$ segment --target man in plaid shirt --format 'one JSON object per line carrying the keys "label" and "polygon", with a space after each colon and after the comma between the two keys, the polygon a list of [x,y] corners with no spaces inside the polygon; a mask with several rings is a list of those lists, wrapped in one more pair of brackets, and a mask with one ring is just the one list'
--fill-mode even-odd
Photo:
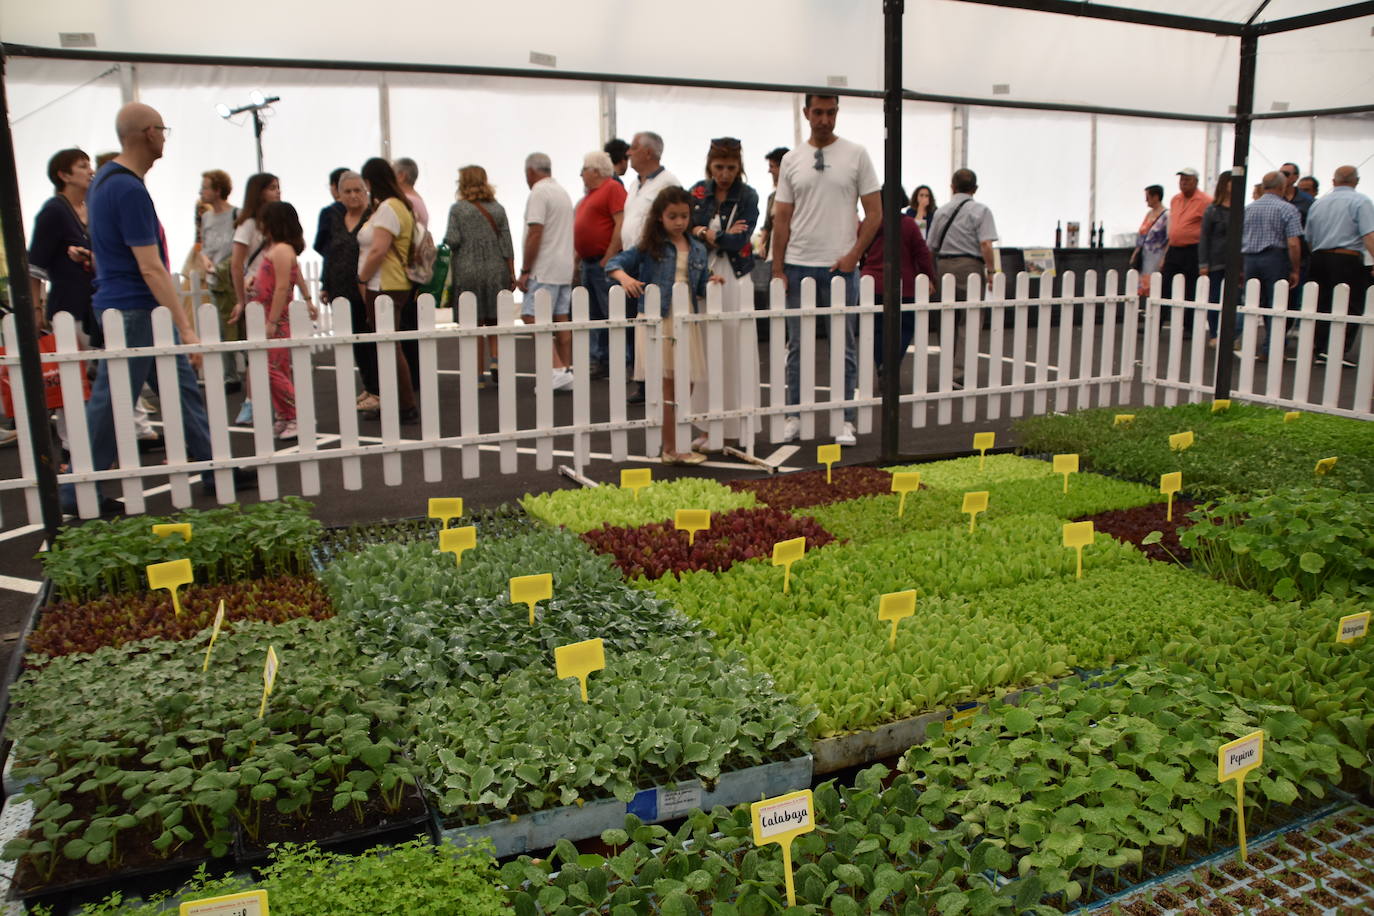
{"label": "man in plaid shirt", "polygon": [[[1264,175],[1261,184],[1263,195],[1245,208],[1242,247],[1246,280],[1257,277],[1261,282],[1261,308],[1271,308],[1274,283],[1285,278],[1292,288],[1297,285],[1301,260],[1302,223],[1298,209],[1282,198],[1285,182],[1283,175],[1275,171]],[[1266,341],[1269,321],[1265,318]]]}

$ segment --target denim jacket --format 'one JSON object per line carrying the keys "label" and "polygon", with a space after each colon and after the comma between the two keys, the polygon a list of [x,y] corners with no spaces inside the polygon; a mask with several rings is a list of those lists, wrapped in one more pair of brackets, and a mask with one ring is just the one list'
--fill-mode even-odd
{"label": "denim jacket", "polygon": [[[737,277],[746,276],[753,268],[755,260],[750,239],[759,217],[757,192],[740,178],[727,191],[726,199],[718,204],[723,229],[740,219],[748,223],[745,231],[734,233],[721,232],[717,235],[716,248],[726,252]],[[715,198],[715,181],[707,179],[699,182],[688,191],[695,200],[692,215],[692,227],[708,226],[717,212],[717,202]]]}
{"label": "denim jacket", "polygon": [[[620,269],[642,282],[660,287],[661,316],[671,316],[672,294],[676,269],[676,249],[670,244],[664,247],[657,256],[643,251],[638,246],[620,251],[606,264],[606,274]],[[688,283],[693,299],[693,308],[696,309],[696,302],[704,298],[710,274],[706,248],[702,242],[689,237],[688,270]],[[640,300],[639,311],[644,312],[644,301]]]}

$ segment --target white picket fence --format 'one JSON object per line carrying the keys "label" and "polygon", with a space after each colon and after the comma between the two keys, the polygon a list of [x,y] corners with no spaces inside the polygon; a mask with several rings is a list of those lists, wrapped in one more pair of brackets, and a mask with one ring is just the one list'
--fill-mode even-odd
{"label": "white picket fence", "polygon": [[[126,513],[143,513],[149,493],[166,486],[176,507],[192,502],[192,475],[211,470],[221,504],[236,499],[233,468],[256,471],[260,499],[275,499],[284,492],[317,495],[325,476],[350,491],[365,486],[364,463],[380,462],[384,485],[403,484],[403,455],[418,451],[424,482],[442,481],[453,452],[463,479],[480,476],[480,451],[496,449],[500,474],[519,473],[522,455],[532,453],[536,470],[551,470],[560,447],[579,476],[591,461],[592,436],[607,435],[611,463],[651,460],[661,452],[663,397],[678,405],[676,440],[683,449],[697,427],[718,445],[731,422],[743,453],[780,441],[785,416],[800,415],[803,440],[838,434],[846,407],[856,408],[859,434],[871,433],[878,404],[873,365],[874,322],[881,319],[870,279],[861,283],[858,308],[816,309],[813,281],[803,282],[800,309],[786,310],[781,282],[773,283],[769,310],[753,310],[753,288],[746,277],[735,291],[711,284],[702,310],[693,314],[685,285],[674,289],[675,365],[690,366],[688,326],[699,325],[708,372],[697,380],[679,371],[672,393],[662,389],[657,290],[649,290],[644,316],[628,317],[622,290],[613,287],[608,321],[589,321],[586,290],[574,289],[572,322],[552,322],[547,295],[536,296],[534,324],[517,324],[517,304],[509,292],[498,298],[498,326],[477,328],[475,298],[460,296],[455,322],[443,323],[430,297],[420,297],[417,330],[397,332],[390,300],[377,303],[377,333],[354,333],[346,300],[312,322],[302,301],[291,304],[291,339],[267,341],[263,309],[249,306],[246,341],[220,342],[214,305],[198,306],[199,346],[175,346],[169,312],[154,314],[154,346],[126,349],[119,316],[106,313],[106,331],[119,466],[95,472],[83,411],[67,411],[71,469],[59,481],[75,485],[79,515],[99,514],[98,483],[124,500]],[[967,302],[956,302],[951,277],[935,303],[921,277],[915,302],[902,305],[916,322],[910,388],[900,395],[906,423],[919,427],[1131,403],[1140,337],[1147,400],[1210,397],[1210,380],[1201,376],[1200,335],[1193,339],[1188,379],[1182,377],[1182,310],[1208,308],[1204,303],[1150,298],[1142,327],[1135,274],[1108,273],[1102,295],[1080,295],[1074,275],[1061,276],[1061,295],[1029,296],[1030,278],[1018,275],[1011,297],[1000,274],[986,296],[972,283]],[[245,352],[255,408],[249,449],[240,430],[236,451],[219,359],[207,357],[204,390],[212,448],[210,460],[188,462],[174,356]],[[419,341],[419,426],[402,428],[397,407],[395,346],[377,346],[382,408],[379,436],[361,436],[355,402],[360,391],[353,361],[353,342],[387,344],[406,339]],[[142,464],[136,443],[125,360],[155,355],[167,463]],[[266,350],[289,346],[297,402],[299,439],[283,449],[273,441]],[[555,333],[572,332],[572,365],[586,367],[592,330],[609,331],[609,380],[594,389],[585,372],[577,372],[570,396],[553,392],[551,362]],[[34,468],[16,356],[3,357],[15,387],[21,476],[0,481],[0,490],[23,490],[30,524],[40,522]],[[79,349],[70,316],[56,318],[57,352],[43,359],[59,366],[65,403],[80,403],[80,361],[93,355]],[[631,417],[625,350],[636,325],[644,328],[646,401],[642,418]],[[495,406],[479,401],[478,336],[498,337],[499,382]],[[1343,302],[1334,321],[1357,326],[1365,336],[1358,384],[1363,400],[1334,411],[1369,417],[1370,319],[1343,317]],[[785,405],[786,325],[789,318],[800,321],[800,397],[797,406]],[[851,401],[843,399],[845,319],[856,319],[857,388]],[[533,344],[533,411],[517,409],[529,401],[528,383],[515,375],[517,348]],[[1300,402],[1306,388],[1279,400],[1237,391],[1235,396],[1321,411],[1327,404]],[[440,430],[441,400],[457,397],[458,430]],[[455,341],[458,383],[440,385],[440,356],[452,362]],[[931,324],[952,312],[966,313],[961,355],[951,322]],[[817,365],[819,323],[827,323],[831,344],[826,364]],[[765,363],[756,332],[756,318],[770,325]],[[1167,338],[1161,338],[1158,319],[1166,308],[1176,314]],[[334,375],[332,405],[316,382],[325,372]],[[843,302],[843,281],[835,279],[831,301]],[[3,324],[4,340],[15,339],[12,315]],[[321,417],[337,418],[336,431],[321,431]],[[1255,377],[1242,367],[1242,387],[1249,392]],[[1083,277],[1083,290],[1099,288],[1092,272]],[[698,386],[698,409],[692,410],[692,383]],[[571,403],[556,422],[556,403]]]}
{"label": "white picket fence", "polygon": [[[1374,287],[1366,291],[1363,314],[1350,315],[1350,289],[1343,284],[1334,290],[1330,315],[1317,312],[1318,286],[1309,282],[1301,291],[1301,310],[1288,310],[1289,288],[1285,280],[1274,285],[1271,308],[1260,308],[1260,281],[1251,278],[1246,285],[1244,303],[1236,312],[1241,326],[1231,394],[1236,399],[1290,409],[1314,410],[1360,419],[1374,419]],[[1209,358],[1204,325],[1206,312],[1218,313],[1221,306],[1208,303],[1209,278],[1200,277],[1193,302],[1185,299],[1182,278],[1177,277],[1170,297],[1149,296],[1146,305],[1142,379],[1144,403],[1174,405],[1182,399],[1193,402],[1212,399],[1215,391],[1215,359]],[[1323,324],[1329,325],[1328,359],[1321,359],[1315,332]],[[1154,274],[1151,290],[1163,290],[1162,277]],[[1191,336],[1185,334],[1190,323],[1196,326]]]}

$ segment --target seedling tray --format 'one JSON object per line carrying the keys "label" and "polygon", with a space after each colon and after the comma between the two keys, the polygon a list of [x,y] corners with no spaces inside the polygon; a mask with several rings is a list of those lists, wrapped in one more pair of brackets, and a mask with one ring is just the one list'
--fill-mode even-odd
{"label": "seedling tray", "polygon": [[[317,572],[321,572],[339,556],[354,553],[376,544],[393,543],[412,543],[418,541],[435,541],[441,526],[440,520],[423,516],[415,516],[393,520],[383,520],[370,525],[346,525],[327,528],[311,551],[312,561]],[[473,512],[453,522],[453,526],[476,525],[479,538],[506,537],[540,528],[540,524],[525,514],[518,504],[505,504],[491,509]]]}
{"label": "seedling tray", "polygon": [[1273,830],[1249,843],[1247,864],[1238,863],[1235,848],[1225,849],[1202,861],[1092,905],[1091,911],[1100,913],[1122,912],[1142,916],[1169,916],[1197,911],[1220,913],[1289,913],[1326,916],[1374,912],[1374,810],[1362,805],[1337,802],[1302,823]]}
{"label": "seedling tray", "polygon": [[241,829],[235,832],[234,858],[240,866],[256,865],[266,861],[271,853],[268,843],[283,842],[313,842],[323,849],[354,854],[368,848],[405,842],[420,836],[433,841],[434,816],[422,790],[414,788],[406,796],[401,809],[395,813],[358,826],[354,829],[328,833],[324,835],[288,840],[272,839],[255,845]]}
{"label": "seedling tray", "polygon": [[813,760],[810,754],[790,759],[722,774],[711,790],[698,780],[690,780],[671,785],[643,789],[628,803],[613,798],[540,811],[482,825],[448,826],[440,818],[436,825],[440,838],[448,838],[461,845],[486,838],[493,842],[496,857],[506,857],[554,846],[559,839],[575,841],[598,836],[605,830],[623,828],[626,814],[634,814],[646,823],[657,823],[677,819],[696,809],[709,810],[718,805],[728,807],[809,787],[812,783]]}

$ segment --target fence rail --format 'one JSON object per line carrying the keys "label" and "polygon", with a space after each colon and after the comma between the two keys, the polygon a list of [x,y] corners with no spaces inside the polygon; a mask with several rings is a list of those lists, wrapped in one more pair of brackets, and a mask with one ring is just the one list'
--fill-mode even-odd
{"label": "fence rail", "polygon": [[[287,490],[316,496],[327,474],[347,491],[364,487],[364,462],[378,462],[387,487],[404,483],[403,455],[418,452],[424,482],[442,481],[451,452],[463,479],[479,476],[481,450],[495,449],[500,474],[517,473],[528,450],[538,471],[553,469],[560,442],[579,475],[592,460],[592,437],[606,435],[612,463],[657,456],[663,446],[663,399],[676,406],[676,440],[683,446],[698,428],[716,449],[729,437],[747,454],[782,439],[785,417],[798,416],[803,440],[840,433],[847,407],[860,434],[871,433],[880,399],[875,392],[875,322],[882,319],[870,279],[861,281],[857,308],[817,308],[815,284],[807,279],[800,290],[800,308],[786,309],[782,281],[773,281],[767,309],[753,309],[753,286],[747,278],[734,285],[712,285],[694,313],[685,285],[674,288],[669,323],[659,316],[658,290],[649,288],[643,314],[631,314],[621,288],[612,288],[609,321],[590,321],[586,289],[574,289],[571,321],[554,322],[547,294],[535,296],[535,323],[519,324],[513,295],[499,296],[497,327],[477,327],[475,298],[467,293],[457,301],[455,322],[422,295],[415,330],[399,330],[390,300],[378,300],[375,333],[354,332],[347,302],[341,299],[313,322],[303,301],[290,304],[290,338],[268,340],[262,306],[249,305],[245,341],[220,341],[216,308],[202,300],[195,311],[203,342],[192,347],[175,344],[170,312],[155,311],[151,347],[127,347],[119,314],[105,312],[106,351],[80,350],[70,315],[54,319],[57,352],[43,355],[44,369],[57,371],[65,404],[81,404],[82,360],[103,359],[109,368],[118,460],[114,468],[95,471],[84,410],[65,411],[71,465],[58,482],[74,485],[77,515],[91,518],[101,511],[97,484],[115,485],[129,514],[144,512],[148,485],[164,482],[176,507],[192,503],[192,476],[208,473],[221,504],[235,500],[234,469],[253,469],[261,499],[274,499]],[[1210,311],[1205,280],[1194,302],[1181,297],[1137,299],[1135,274],[1107,273],[1104,295],[1079,295],[1073,274],[1061,277],[1061,295],[1030,294],[1030,277],[997,275],[987,294],[971,283],[968,301],[957,301],[950,276],[936,302],[922,277],[914,300],[901,307],[915,327],[910,382],[900,395],[904,422],[915,428],[1130,403],[1138,378],[1148,404],[1211,397],[1214,369],[1202,334],[1185,337],[1185,316]],[[1308,286],[1301,313],[1245,306],[1237,398],[1369,418],[1374,365],[1374,318],[1350,315],[1343,287],[1330,317],[1316,313],[1315,289]],[[128,360],[154,358],[167,463],[142,464],[134,431]],[[205,356],[203,395],[209,421],[211,454],[193,461],[184,436],[175,357],[197,353]],[[278,449],[269,404],[268,349],[290,348],[299,439]],[[608,333],[609,381],[594,387],[585,372],[576,372],[569,398],[555,393],[551,366],[556,336],[570,334],[573,366],[586,367],[592,332]],[[377,343],[381,432],[371,437],[360,433],[353,344]],[[23,491],[30,524],[41,520],[20,374],[12,370],[21,476],[0,481],[0,491]],[[1360,362],[1352,386],[1338,362],[1327,368],[1319,395],[1310,391],[1314,327],[1329,321],[1333,350],[1358,334]],[[255,406],[251,430],[232,430],[220,355],[244,353]],[[404,430],[398,408],[395,341],[416,340],[419,352],[418,427]],[[495,399],[479,399],[478,337],[495,337],[500,376]],[[690,367],[696,337],[708,371],[698,379],[678,371],[664,391],[660,342],[671,325],[673,364]],[[627,353],[636,330],[643,331],[644,413],[631,409]],[[799,349],[799,403],[786,404],[787,338],[790,324]],[[1285,327],[1296,321],[1298,372],[1283,389]],[[857,380],[853,396],[845,399],[845,331],[853,333]],[[1267,370],[1256,372],[1260,318],[1271,321]],[[533,388],[515,373],[517,352],[534,363]],[[457,399],[457,428],[441,429],[441,407]],[[831,302],[843,302],[843,280],[834,279]],[[1099,279],[1088,271],[1081,288],[1096,291]],[[12,316],[1,328],[7,341],[15,335]],[[829,334],[828,354],[820,353],[821,329]],[[451,375],[456,355],[457,385],[439,383]],[[10,371],[19,361],[11,354],[0,361]],[[332,398],[321,380],[332,376]],[[1282,283],[1274,301],[1287,301]]]}

